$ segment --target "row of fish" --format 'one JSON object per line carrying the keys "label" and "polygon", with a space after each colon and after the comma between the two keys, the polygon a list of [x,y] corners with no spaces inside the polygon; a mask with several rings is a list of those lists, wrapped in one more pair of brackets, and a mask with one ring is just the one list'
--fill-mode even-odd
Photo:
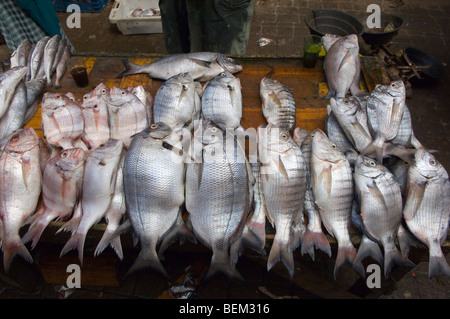
{"label": "row of fish", "polygon": [[16,130],[23,127],[34,115],[38,109],[44,89],[48,86],[52,86],[52,77],[56,72],[55,86],[60,87],[60,80],[66,69],[66,65],[67,61],[70,56],[70,46],[66,44],[65,40],[60,40],[58,35],[51,38],[47,36],[34,45],[27,39],[23,40],[14,52],[12,53],[10,58],[11,68],[0,75],[1,92],[0,93],[0,140],[6,137]]}

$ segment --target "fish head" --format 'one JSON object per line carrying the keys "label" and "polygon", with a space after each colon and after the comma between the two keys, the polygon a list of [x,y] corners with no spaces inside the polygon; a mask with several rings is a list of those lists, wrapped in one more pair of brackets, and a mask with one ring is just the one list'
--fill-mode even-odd
{"label": "fish head", "polygon": [[389,95],[392,97],[398,97],[405,98],[406,92],[405,86],[403,81],[401,80],[396,80],[386,84],[379,84],[375,87],[374,91]]}
{"label": "fish head", "polygon": [[30,127],[25,127],[27,128],[20,129],[13,133],[10,138],[8,142],[6,143],[4,151],[10,153],[24,153],[29,151],[35,148],[39,148],[39,138],[36,133],[34,129]]}
{"label": "fish head", "polygon": [[359,101],[356,99],[349,97],[351,98],[336,98],[332,97],[330,100],[330,106],[332,111],[336,114],[340,114],[351,115],[355,114],[359,107]]}
{"label": "fish head", "polygon": [[346,159],[345,155],[340,151],[338,146],[332,141],[328,137],[321,129],[317,129],[314,134],[312,141],[312,154],[324,161],[333,162],[338,162]]}
{"label": "fish head", "polygon": [[431,179],[437,177],[444,178],[448,179],[448,174],[443,166],[430,152],[423,148],[416,150],[414,156],[414,161],[413,166],[419,174],[427,179]]}
{"label": "fish head", "polygon": [[104,83],[100,83],[93,91],[95,95],[100,96],[104,99],[106,100],[109,96],[109,91],[110,91],[108,87]]}
{"label": "fish head", "polygon": [[356,34],[353,34],[343,37],[344,41],[340,45],[350,50],[351,49],[359,48],[358,36]]}
{"label": "fish head", "polygon": [[109,160],[107,159],[116,158],[121,155],[124,147],[124,144],[122,140],[116,139],[109,139],[107,142],[100,144],[97,148],[90,152],[89,157],[91,156],[103,162]]}
{"label": "fish head", "polygon": [[201,140],[202,144],[206,145],[218,143],[221,143],[223,139],[223,132],[218,125],[214,123],[211,119],[205,119],[202,124],[201,127],[198,128],[202,130]]}
{"label": "fish head", "polygon": [[159,123],[154,123],[149,126],[148,128],[143,131],[144,137],[149,136],[155,139],[163,139],[170,135],[172,132],[172,128],[168,125],[162,122],[157,122]]}
{"label": "fish head", "polygon": [[43,96],[42,101],[42,108],[46,110],[55,110],[61,107],[65,107],[68,102],[68,101],[72,101],[67,96],[61,93],[46,92]]}
{"label": "fish head", "polygon": [[128,103],[131,103],[137,99],[137,97],[126,89],[118,88],[119,87],[114,87],[110,89],[110,93],[107,101],[109,105],[116,106],[114,107],[119,107],[124,105]]}
{"label": "fish head", "polygon": [[258,145],[261,151],[261,154],[268,154],[272,153],[278,155],[287,152],[297,145],[298,145],[291,136],[289,130],[285,128],[283,128],[271,123],[266,126],[260,126],[258,129]]}
{"label": "fish head", "polygon": [[268,99],[272,99],[276,98],[276,96],[275,91],[276,87],[280,85],[278,81],[267,77],[263,77],[263,78],[260,82],[260,96],[263,101],[267,100]]}
{"label": "fish head", "polygon": [[328,51],[331,46],[338,40],[342,37],[334,34],[324,34],[326,35],[322,36],[322,43],[326,51]]}
{"label": "fish head", "polygon": [[386,172],[387,168],[383,165],[380,165],[375,159],[363,155],[359,155],[356,160],[355,165],[355,173],[371,178],[375,178],[382,174]]}
{"label": "fish head", "polygon": [[216,59],[217,63],[225,70],[231,73],[236,73],[242,71],[243,67],[237,62],[233,59],[222,54],[219,54]]}
{"label": "fish head", "polygon": [[86,153],[82,148],[70,148],[61,151],[55,158],[55,166],[63,171],[69,171],[74,170],[83,166],[85,161]]}
{"label": "fish head", "polygon": [[181,73],[170,77],[172,78],[167,81],[175,82],[178,87],[179,85],[179,90],[182,92],[187,92],[187,91],[191,92],[195,92],[195,84],[193,79],[190,73]]}

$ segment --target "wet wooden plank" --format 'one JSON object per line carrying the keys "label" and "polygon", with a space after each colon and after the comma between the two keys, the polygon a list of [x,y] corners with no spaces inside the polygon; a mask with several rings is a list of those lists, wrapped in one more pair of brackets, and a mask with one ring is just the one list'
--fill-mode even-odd
{"label": "wet wooden plank", "polygon": [[377,84],[386,84],[390,82],[389,76],[379,61],[377,57],[373,56],[360,56],[361,66],[361,71],[364,77],[364,80],[367,86],[368,91],[371,93]]}

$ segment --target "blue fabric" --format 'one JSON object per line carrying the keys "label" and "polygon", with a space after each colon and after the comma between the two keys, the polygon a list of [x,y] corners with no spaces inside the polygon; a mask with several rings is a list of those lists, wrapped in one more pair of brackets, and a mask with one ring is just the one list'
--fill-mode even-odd
{"label": "blue fabric", "polygon": [[51,0],[16,0],[17,2],[33,19],[48,35],[52,36],[57,35],[61,36],[61,31],[59,18]]}

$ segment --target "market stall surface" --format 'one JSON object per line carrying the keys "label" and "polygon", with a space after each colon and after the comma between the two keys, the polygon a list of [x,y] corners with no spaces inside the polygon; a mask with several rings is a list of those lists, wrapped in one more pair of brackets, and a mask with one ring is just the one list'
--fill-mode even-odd
{"label": "market stall surface", "polygon": [[[332,259],[317,251],[314,262],[308,255],[302,256],[298,249],[294,254],[296,269],[292,280],[280,262],[269,272],[266,268],[267,258],[247,250],[238,261],[237,268],[245,279],[242,283],[219,277],[207,283],[194,283],[194,289],[185,293],[198,299],[279,299],[390,298],[398,299],[413,298],[431,298],[448,299],[450,295],[450,279],[441,275],[428,280],[428,253],[427,249],[413,248],[410,257],[416,267],[394,267],[390,278],[381,278],[380,288],[369,288],[365,279],[360,278],[350,267],[344,267],[336,279],[332,278],[337,246],[330,237],[332,247]],[[312,71],[304,69],[301,63],[301,40],[307,32],[302,16],[313,7],[319,6],[343,9],[358,16],[365,14],[365,1],[351,4],[343,1],[322,1],[312,4],[300,1],[281,1],[258,1],[248,51],[250,58],[242,57],[239,61],[244,67],[243,72],[236,75],[241,79],[244,104],[243,127],[255,127],[264,121],[261,112],[259,95],[259,82],[263,76],[271,76],[286,84],[293,94],[297,105],[297,125],[309,129],[323,126],[323,120],[326,114],[326,101],[324,97],[325,80],[321,60]],[[152,271],[144,271],[124,276],[140,251],[129,234],[123,236],[124,260],[119,260],[111,249],[94,258],[93,253],[102,231],[102,225],[95,226],[88,234],[80,288],[67,289],[67,265],[79,263],[75,253],[58,258],[61,249],[67,239],[62,233],[55,237],[56,225],[46,230],[41,241],[32,252],[35,262],[29,265],[19,257],[15,258],[9,273],[0,272],[1,298],[90,298],[129,298],[138,299],[173,298],[173,286]],[[78,51],[91,59],[90,86],[81,90],[76,87],[68,74],[64,77],[61,92],[73,92],[78,98],[101,82],[120,87],[142,84],[154,95],[161,83],[140,75],[119,79],[115,78],[122,68],[121,59],[125,57],[143,63],[152,61],[151,55],[165,54],[161,34],[124,36],[108,20],[110,2],[100,14],[82,14],[82,28],[78,30],[66,30]],[[436,157],[450,170],[450,140],[448,134],[450,92],[447,77],[438,81],[414,83],[412,96],[406,100],[411,111],[416,136],[427,148],[437,150]],[[442,62],[448,62],[447,35],[437,32],[423,39],[431,25],[444,25],[446,6],[437,1],[430,2],[424,10],[413,10],[414,5],[425,5],[414,0],[401,7],[387,11],[407,14],[410,24],[401,31],[395,44],[400,48],[408,44],[425,50]],[[209,264],[211,252],[201,245],[187,243],[181,246],[174,244],[167,252],[163,263],[177,284],[181,285],[189,278],[202,278]],[[257,40],[263,36],[274,39],[268,46],[257,46]],[[450,263],[450,248],[447,242],[442,249]],[[418,20],[428,24],[424,30],[417,27]],[[267,252],[272,241],[268,227]],[[39,122],[31,122],[30,126],[39,127]],[[60,13],[62,22],[68,14]],[[373,261],[367,259],[366,266]],[[354,240],[358,245],[358,236]]]}

